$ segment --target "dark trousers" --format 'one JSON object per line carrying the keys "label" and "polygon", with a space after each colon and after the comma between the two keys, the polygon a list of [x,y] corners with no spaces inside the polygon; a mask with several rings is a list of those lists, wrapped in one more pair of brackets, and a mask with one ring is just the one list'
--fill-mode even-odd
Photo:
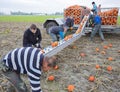
{"label": "dark trousers", "polygon": [[98,32],[100,37],[101,37],[101,40],[104,40],[104,38],[103,34],[101,30],[101,24],[96,24],[98,25],[95,25],[91,33],[90,40],[94,40],[93,39],[97,32]]}
{"label": "dark trousers", "polygon": [[[22,79],[21,80],[20,74],[19,74],[12,70],[7,67],[1,59],[0,61],[0,70],[4,76],[10,83],[14,88],[16,92],[28,92],[27,88],[25,84]],[[8,92],[12,92],[14,91],[10,91],[10,88]],[[13,89],[13,88],[12,87],[12,89]]]}

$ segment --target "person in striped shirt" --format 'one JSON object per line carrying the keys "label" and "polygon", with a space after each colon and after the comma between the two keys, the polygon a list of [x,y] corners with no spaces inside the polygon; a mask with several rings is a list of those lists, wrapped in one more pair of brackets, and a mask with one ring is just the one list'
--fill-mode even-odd
{"label": "person in striped shirt", "polygon": [[54,57],[45,57],[42,53],[38,48],[27,47],[23,47],[21,48],[17,48],[11,51],[2,58],[0,62],[0,70],[2,70],[2,72],[5,76],[14,86],[17,92],[29,92],[25,84],[20,77],[20,74],[27,74],[29,79],[29,81],[31,85],[32,92],[42,92],[40,85],[40,80],[41,72],[41,68],[44,71],[48,71],[50,68],[55,66],[56,64],[56,58]]}

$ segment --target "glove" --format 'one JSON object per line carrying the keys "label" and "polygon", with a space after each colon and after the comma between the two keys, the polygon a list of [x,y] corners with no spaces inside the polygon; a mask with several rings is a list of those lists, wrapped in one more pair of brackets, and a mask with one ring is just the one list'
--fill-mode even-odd
{"label": "glove", "polygon": [[5,72],[9,70],[9,68],[3,63],[5,62],[0,62],[0,71],[1,71]]}
{"label": "glove", "polygon": [[60,31],[59,34],[61,39],[64,39],[64,32]]}

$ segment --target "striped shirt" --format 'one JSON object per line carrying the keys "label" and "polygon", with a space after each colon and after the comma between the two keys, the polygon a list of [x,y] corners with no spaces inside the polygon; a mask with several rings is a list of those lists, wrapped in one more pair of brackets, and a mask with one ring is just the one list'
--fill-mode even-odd
{"label": "striped shirt", "polygon": [[23,48],[18,48],[11,51],[4,57],[4,61],[6,65],[7,66],[11,69],[12,69],[19,73],[26,74],[27,74],[31,85],[32,91],[33,92],[42,92],[41,90],[40,83],[41,69],[41,65],[44,57],[42,53],[39,49],[30,47],[21,47]]}

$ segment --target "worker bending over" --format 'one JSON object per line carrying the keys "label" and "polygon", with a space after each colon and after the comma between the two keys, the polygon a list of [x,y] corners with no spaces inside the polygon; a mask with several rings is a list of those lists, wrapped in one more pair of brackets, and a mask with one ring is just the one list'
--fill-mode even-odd
{"label": "worker bending over", "polygon": [[50,57],[45,57],[38,48],[27,47],[23,47],[21,48],[17,48],[11,51],[3,57],[0,61],[0,70],[2,71],[2,75],[3,73],[6,79],[7,78],[12,84],[16,90],[16,92],[29,92],[25,84],[22,80],[20,76],[20,74],[27,74],[28,76],[32,91],[33,92],[42,92],[40,84],[41,69],[43,69],[43,71],[47,71],[51,68],[49,67],[54,67],[56,62],[56,58],[52,57],[48,58]]}
{"label": "worker bending over", "polygon": [[39,28],[37,28],[35,24],[33,24],[29,27],[31,28],[29,28],[24,32],[23,41],[23,47],[34,47],[41,48],[40,41],[41,43],[42,38],[41,33]]}
{"label": "worker bending over", "polygon": [[49,28],[49,33],[51,37],[53,42],[58,41],[64,38],[64,29],[65,31],[64,26],[53,26]]}

